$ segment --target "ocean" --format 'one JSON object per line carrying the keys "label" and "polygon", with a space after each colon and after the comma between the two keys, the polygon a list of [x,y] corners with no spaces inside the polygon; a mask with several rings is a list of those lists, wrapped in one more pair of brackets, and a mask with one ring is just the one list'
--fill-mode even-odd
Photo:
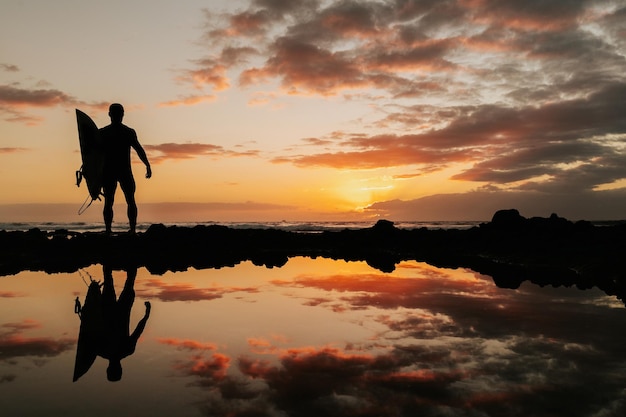
{"label": "ocean", "polygon": [[[349,222],[300,222],[279,221],[275,222],[163,222],[167,226],[192,227],[198,225],[223,225],[231,228],[276,229],[304,233],[320,233],[326,231],[349,229],[359,229],[371,227],[376,223],[367,221]],[[0,230],[11,231],[26,231],[34,228],[44,231],[66,230],[76,232],[95,232],[104,230],[104,224],[100,222],[0,222]],[[394,226],[401,229],[416,229],[420,228],[437,229],[468,229],[485,222],[481,221],[401,221],[394,222]],[[127,223],[113,224],[113,231],[121,232],[126,231],[128,227]],[[137,232],[145,232],[153,223],[138,223]]]}

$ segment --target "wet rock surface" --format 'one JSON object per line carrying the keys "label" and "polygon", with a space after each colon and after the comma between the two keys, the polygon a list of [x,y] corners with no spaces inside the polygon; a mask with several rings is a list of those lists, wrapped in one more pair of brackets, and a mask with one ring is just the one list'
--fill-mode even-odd
{"label": "wet rock surface", "polygon": [[146,232],[135,235],[121,234],[109,236],[96,232],[79,233],[63,230],[48,232],[34,229],[24,232],[0,231],[0,275],[11,275],[27,270],[51,273],[73,272],[90,265],[106,263],[121,268],[128,266],[146,267],[153,274],[185,270],[191,267],[198,269],[228,267],[248,260],[259,266],[280,267],[294,256],[321,257],[351,261],[363,261],[382,271],[392,271],[399,262],[406,260],[422,261],[438,267],[467,268],[492,277],[497,286],[516,289],[525,279],[539,285],[574,285],[582,289],[596,287],[623,300],[626,293],[626,225],[595,226],[587,221],[573,222],[553,214],[548,218],[524,218],[515,209],[497,211],[491,221],[469,229],[397,229],[391,221],[381,220],[371,227],[356,230],[327,231],[320,233],[302,233],[271,229],[236,229],[218,225],[186,227],[151,225]]}

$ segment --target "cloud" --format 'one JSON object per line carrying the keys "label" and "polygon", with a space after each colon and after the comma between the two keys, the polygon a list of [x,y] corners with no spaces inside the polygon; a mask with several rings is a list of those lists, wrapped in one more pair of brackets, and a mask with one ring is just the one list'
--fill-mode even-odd
{"label": "cloud", "polygon": [[520,8],[517,2],[510,0],[501,1],[485,0],[466,2],[479,9],[474,15],[478,22],[482,21],[512,29],[525,30],[551,31],[562,30],[571,27],[575,27],[586,11],[586,5],[591,3],[585,0],[544,2],[532,2],[526,7]]}
{"label": "cloud", "polygon": [[[451,0],[436,2],[346,0],[338,2],[249,1],[248,6],[230,14],[206,13],[208,29],[204,40],[208,51],[183,78],[197,89],[206,86],[216,91],[232,88],[264,87],[263,104],[284,95],[338,96],[348,100],[358,97],[382,116],[329,143],[326,138],[307,138],[308,150],[298,155],[291,149],[272,159],[273,163],[291,163],[302,168],[370,169],[413,166],[416,172],[426,173],[462,166],[462,170],[449,179],[476,182],[478,186],[549,193],[583,193],[625,179],[623,142],[626,138],[624,95],[626,91],[626,65],[623,42],[623,7],[586,0],[520,3],[512,0]],[[253,90],[251,103],[258,103],[258,92]],[[281,86],[277,91],[267,91],[267,86]],[[410,173],[396,179],[410,179]]]}
{"label": "cloud", "polygon": [[215,101],[217,97],[213,95],[191,95],[189,96],[165,102],[159,104],[160,107],[167,107],[188,106],[195,105],[206,102],[210,102]]}
{"label": "cloud", "polygon": [[75,98],[61,91],[53,89],[26,89],[17,87],[10,85],[0,85],[0,106],[27,107],[50,107],[62,104],[74,104],[78,102]]}
{"label": "cloud", "polygon": [[535,191],[509,191],[484,189],[465,193],[443,194],[436,194],[412,200],[395,200],[379,201],[368,206],[364,211],[385,218],[412,221],[418,218],[425,221],[434,220],[450,220],[489,221],[497,210],[504,208],[516,208],[526,217],[540,216],[547,217],[553,212],[571,220],[610,220],[623,219],[626,211],[626,188],[612,190],[598,191],[550,193]]}
{"label": "cloud", "polygon": [[5,84],[0,86],[0,112],[6,115],[5,120],[13,122],[20,122],[29,125],[35,125],[41,122],[43,118],[29,114],[25,111],[32,108],[47,108],[59,106],[82,106],[100,110],[108,108],[108,103],[100,102],[95,102],[89,103],[79,100],[73,96],[56,89],[52,89],[34,88],[36,89],[23,88],[15,84],[11,85]]}
{"label": "cloud", "polygon": [[0,69],[7,72],[19,72],[20,70],[18,66],[16,65],[10,64],[0,63]]}
{"label": "cloud", "polygon": [[[464,59],[478,45],[493,45],[491,51],[510,52],[512,60],[519,60],[525,53],[543,56],[537,49],[560,38],[560,46],[568,46],[572,49],[590,47],[580,42],[562,42],[569,38],[580,41],[578,28],[585,24],[601,23],[610,29],[619,26],[610,17],[594,11],[594,4],[588,1],[564,2],[551,2],[547,5],[536,2],[522,6],[515,2],[474,1],[416,2],[366,2],[350,0],[323,4],[319,2],[293,2],[289,5],[252,1],[247,9],[229,15],[206,13],[209,29],[206,38],[213,55],[197,62],[198,69],[187,74],[192,80],[197,78],[198,72],[220,77],[220,81],[203,81],[220,89],[230,84],[224,81],[226,70],[239,70],[241,84],[263,83],[270,79],[278,79],[287,91],[331,96],[347,89],[375,87],[385,90],[396,86],[382,80],[417,81],[421,78],[443,79],[441,72],[471,71],[480,68],[480,63]],[[256,61],[226,59],[231,50],[261,57],[261,65],[256,65]],[[407,71],[425,71],[424,75],[408,75]],[[250,39],[254,39],[255,49],[249,50]],[[466,84],[460,88],[472,88]]]}
{"label": "cloud", "polygon": [[[277,157],[273,161],[277,163],[290,162],[300,167],[321,166],[344,169],[375,168],[414,165],[438,168],[455,163],[475,163],[472,167],[454,176],[450,179],[490,183],[502,185],[522,181],[527,182],[519,188],[546,191],[585,191],[626,178],[626,154],[616,144],[626,139],[626,106],[621,98],[626,92],[626,83],[617,83],[587,97],[546,104],[542,106],[526,106],[518,108],[499,106],[483,106],[458,110],[456,116],[445,127],[418,134],[397,135],[391,134],[349,137],[334,143],[341,149],[319,153]],[[542,176],[548,176],[537,183],[529,182]],[[308,137],[306,143],[313,143]]]}
{"label": "cloud", "polygon": [[10,291],[0,291],[0,298],[12,298],[25,297],[26,295],[25,293]]}
{"label": "cloud", "polygon": [[161,163],[168,160],[183,160],[206,156],[213,157],[242,157],[240,156],[252,157],[257,156],[259,152],[256,150],[247,150],[240,151],[228,150],[219,145],[196,143],[165,143],[156,145],[145,145],[144,148],[149,153],[151,161],[155,164]]}
{"label": "cloud", "polygon": [[0,148],[0,155],[3,154],[12,154],[22,152],[26,152],[30,150],[31,149],[26,148],[16,147],[2,147],[4,148]]}

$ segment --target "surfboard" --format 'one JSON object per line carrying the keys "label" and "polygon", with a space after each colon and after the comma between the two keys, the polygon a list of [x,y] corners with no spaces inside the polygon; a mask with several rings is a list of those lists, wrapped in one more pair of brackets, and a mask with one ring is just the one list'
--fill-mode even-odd
{"label": "surfboard", "polygon": [[92,199],[95,200],[100,198],[103,179],[104,156],[101,147],[99,130],[94,121],[86,114],[76,108],[76,113],[79,141],[82,161],[82,165],[80,169],[77,173],[77,186],[80,186],[81,178],[85,179],[89,193]]}
{"label": "surfboard", "polygon": [[98,282],[92,281],[89,286],[85,302],[80,315],[81,322],[79,332],[73,378],[74,383],[89,370],[95,361],[97,355],[98,347],[101,343],[103,328],[102,296]]}

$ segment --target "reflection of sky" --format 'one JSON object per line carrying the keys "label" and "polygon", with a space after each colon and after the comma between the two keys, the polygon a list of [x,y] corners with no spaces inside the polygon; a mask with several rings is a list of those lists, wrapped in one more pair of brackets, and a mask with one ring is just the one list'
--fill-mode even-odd
{"label": "reflection of sky", "polygon": [[[525,416],[529,415],[622,416],[626,410],[625,311],[621,303],[596,291],[583,292],[565,288],[540,288],[526,283],[517,290],[498,289],[489,278],[464,270],[445,270],[414,262],[403,263],[391,274],[382,273],[362,263],[296,258],[280,269],[268,269],[245,263],[232,268],[183,272],[154,276],[140,269],[135,287],[137,293],[131,327],[142,317],[144,300],[152,301],[153,311],[135,354],[125,359],[123,381],[109,384],[105,376],[106,362],[99,358],[88,374],[72,385],[71,378],[79,322],[72,309],[77,294],[83,300],[87,289],[78,273],[49,275],[28,272],[0,279],[0,407],[10,415],[46,414],[83,415],[276,415],[378,415]],[[118,295],[126,274],[114,271]],[[103,276],[100,266],[87,269],[96,280]]]}

